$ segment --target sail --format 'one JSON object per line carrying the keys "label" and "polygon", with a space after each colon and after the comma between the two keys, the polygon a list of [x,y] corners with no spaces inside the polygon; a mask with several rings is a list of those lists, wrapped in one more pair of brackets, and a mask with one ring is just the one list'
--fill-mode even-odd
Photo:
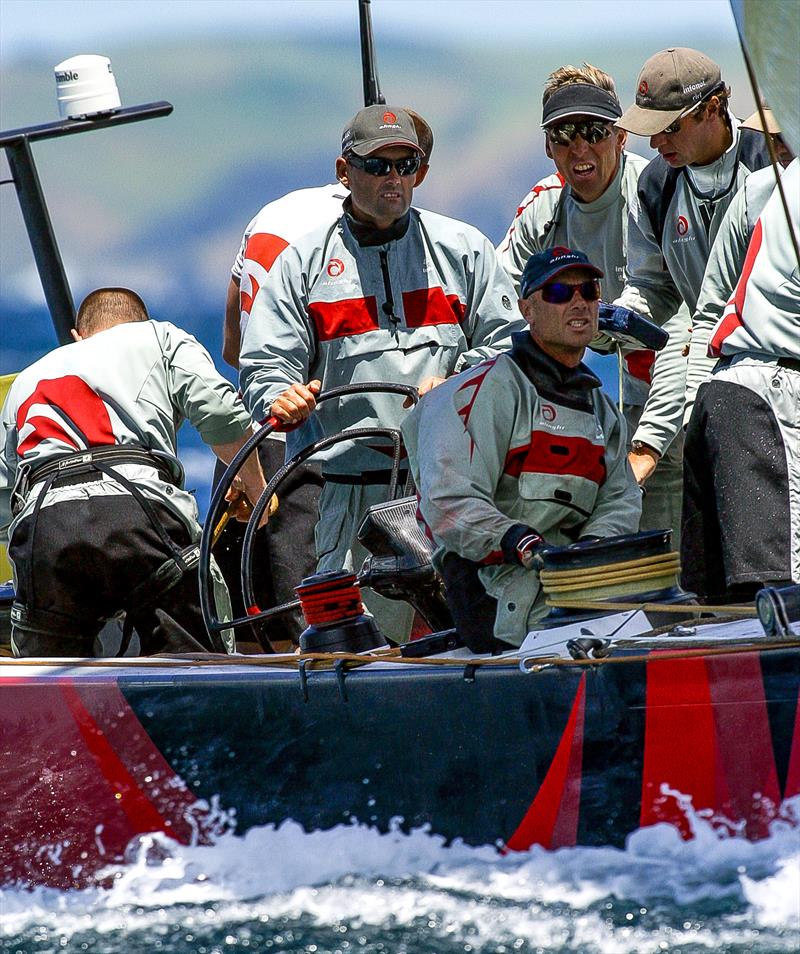
{"label": "sail", "polygon": [[800,3],[796,0],[730,0],[737,27],[751,61],[762,96],[777,118],[782,130],[784,139],[796,155],[800,153],[800,44]]}

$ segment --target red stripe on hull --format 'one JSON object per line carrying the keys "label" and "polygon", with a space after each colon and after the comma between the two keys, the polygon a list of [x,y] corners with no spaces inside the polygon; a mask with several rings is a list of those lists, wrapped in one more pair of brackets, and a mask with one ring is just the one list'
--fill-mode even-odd
{"label": "red stripe on hull", "polygon": [[788,768],[784,796],[787,799],[800,794],[800,695],[798,695],[797,706]]}
{"label": "red stripe on hull", "polygon": [[676,795],[663,792],[664,788],[690,798],[695,811],[711,812],[717,822],[744,823],[744,831],[751,840],[767,836],[769,823],[776,817],[781,802],[761,670],[757,653],[724,658],[669,660],[652,659],[647,665],[647,702],[640,824],[644,826],[664,821],[675,825],[686,839],[692,836],[689,821]]}
{"label": "red stripe on hull", "polygon": [[662,660],[655,658],[647,663],[646,716],[640,823],[642,827],[668,821],[678,828],[685,839],[691,838],[691,830],[684,811],[674,796],[662,792],[662,785],[691,798],[694,809],[715,808],[725,799],[725,793],[717,791],[722,781],[716,775],[717,756],[715,727],[705,663],[702,659]]}
{"label": "red stripe on hull", "polygon": [[728,657],[709,658],[706,662],[715,717],[721,771],[726,779],[730,802],[723,810],[733,813],[732,820],[745,822],[747,837],[753,840],[767,837],[769,824],[778,814],[781,798],[759,656],[756,652]]}
{"label": "red stripe on hull", "polygon": [[[202,842],[202,823],[195,810],[198,801],[155,746],[116,683],[106,685],[102,694],[98,694],[92,686],[84,687],[77,683],[72,686],[84,710],[85,718],[92,721],[107,743],[110,760],[103,763],[104,774],[109,781],[115,778],[115,771],[123,773],[120,778],[135,789],[129,789],[145,812],[153,811],[152,821],[159,821],[158,827],[148,828],[137,826],[138,833],[159,830],[184,843],[199,835]],[[190,814],[194,815],[192,824],[187,820]]]}
{"label": "red stripe on hull", "polygon": [[518,851],[527,850],[535,843],[549,849],[576,845],[580,803],[586,680],[585,673],[581,678],[567,724],[561,738],[558,748],[545,777],[532,803],[517,829],[506,843],[508,849]]}
{"label": "red stripe on hull", "polygon": [[72,679],[4,678],[0,709],[0,790],[3,794],[3,823],[0,827],[0,880],[67,888],[91,885],[100,869],[123,860],[126,847],[137,834],[161,830],[186,842],[191,831],[184,814],[195,800],[169,768],[141,726],[113,680],[98,680],[78,690]]}

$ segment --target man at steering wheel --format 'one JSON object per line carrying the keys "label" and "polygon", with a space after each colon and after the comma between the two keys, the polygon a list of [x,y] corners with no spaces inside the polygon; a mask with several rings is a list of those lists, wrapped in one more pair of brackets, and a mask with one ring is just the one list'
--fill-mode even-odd
{"label": "man at steering wheel", "polygon": [[[336,168],[337,179],[349,192],[341,217],[305,235],[282,253],[255,297],[242,342],[239,373],[243,396],[257,421],[272,415],[287,425],[304,425],[289,436],[288,454],[318,438],[351,427],[398,427],[404,415],[402,403],[394,394],[356,394],[325,403],[314,413],[320,389],[362,382],[390,382],[414,385],[424,394],[451,375],[509,346],[511,333],[523,326],[513,309],[514,291],[488,239],[468,224],[410,207],[422,150],[411,117],[401,108],[379,105],[362,109],[345,128]],[[390,443],[378,439],[357,446],[348,441],[331,448],[323,461],[324,486],[316,535],[318,569],[358,569],[365,553],[355,536],[367,507],[384,499],[390,474]],[[411,625],[411,608],[370,595],[369,605],[387,635],[399,642],[407,639]]]}

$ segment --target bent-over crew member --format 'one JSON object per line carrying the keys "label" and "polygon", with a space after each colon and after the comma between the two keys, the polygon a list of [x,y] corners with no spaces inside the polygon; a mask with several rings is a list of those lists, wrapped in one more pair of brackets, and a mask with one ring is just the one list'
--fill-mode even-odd
{"label": "bent-over crew member", "polygon": [[586,539],[636,532],[641,512],[641,495],[627,460],[626,426],[621,412],[601,390],[601,382],[581,360],[596,331],[602,272],[581,252],[557,246],[531,256],[522,275],[519,307],[530,329],[513,335],[512,349],[455,376],[424,398],[402,427],[420,500],[419,511],[437,546],[434,562],[444,578],[449,605],[459,633],[472,650],[483,652],[493,648],[492,634],[501,642],[519,645],[534,622],[546,612],[536,565],[536,552],[546,545],[565,545]]}
{"label": "bent-over crew member", "polygon": [[[214,649],[200,614],[195,544],[201,534],[195,497],[182,488],[182,471],[176,456],[176,431],[186,418],[220,458],[229,462],[251,433],[251,418],[230,384],[218,374],[207,351],[192,336],[168,322],[150,320],[145,305],[135,292],[122,288],[101,288],[87,295],[76,317],[75,343],[57,348],[20,373],[11,387],[2,412],[4,444],[0,467],[0,524],[8,530],[10,558],[14,567],[16,602],[12,619],[12,648],[17,656],[92,656],[95,637],[106,621],[123,609],[138,634],[143,654]],[[252,455],[230,497],[240,502],[236,515],[245,516],[244,496],[255,502],[265,486],[258,460]],[[175,583],[166,588],[164,576]]]}

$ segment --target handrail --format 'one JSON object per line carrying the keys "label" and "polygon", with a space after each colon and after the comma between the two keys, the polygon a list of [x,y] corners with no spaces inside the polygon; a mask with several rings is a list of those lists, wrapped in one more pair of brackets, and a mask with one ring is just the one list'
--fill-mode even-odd
{"label": "handrail", "polygon": [[58,120],[54,122],[0,132],[0,147],[6,149],[9,166],[50,315],[60,344],[67,344],[72,340],[71,331],[75,322],[75,306],[31,149],[32,142],[92,131],[168,115],[174,109],[169,102],[162,101],[124,108],[90,118]]}

